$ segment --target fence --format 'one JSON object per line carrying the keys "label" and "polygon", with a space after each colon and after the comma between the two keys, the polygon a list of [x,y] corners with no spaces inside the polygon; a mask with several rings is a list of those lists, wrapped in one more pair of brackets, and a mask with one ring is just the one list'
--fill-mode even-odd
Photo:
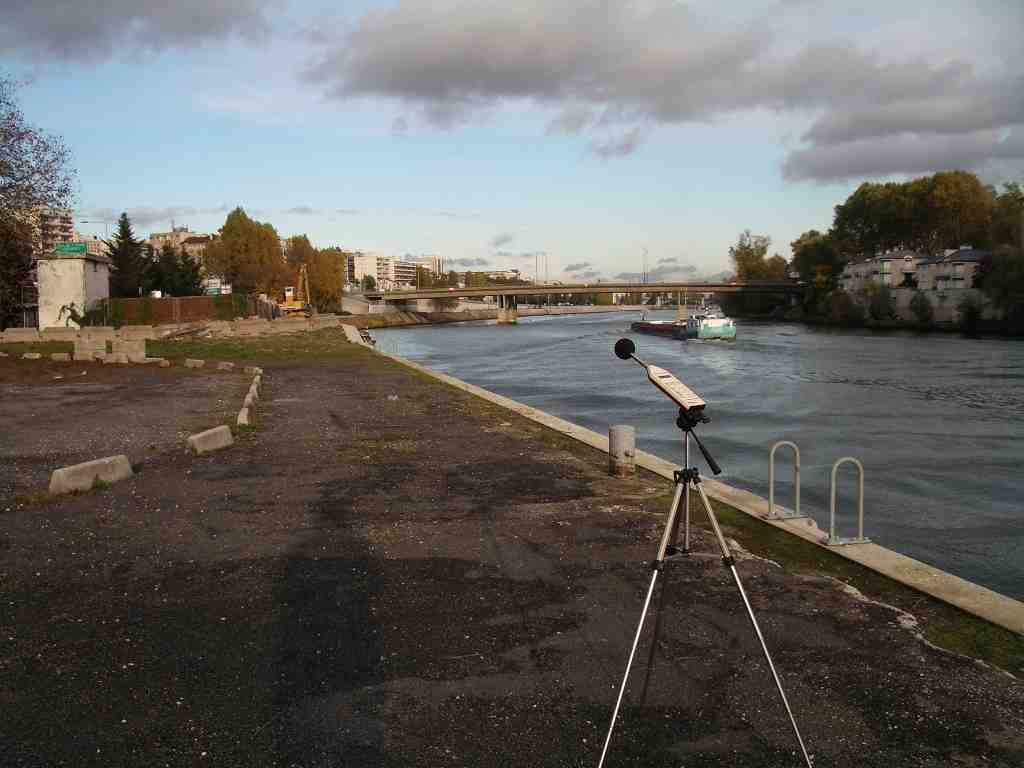
{"label": "fence", "polygon": [[227,320],[259,314],[258,298],[244,294],[228,294],[230,295],[131,299],[117,298],[107,300],[98,308],[102,313],[101,323],[118,327],[122,325],[146,325],[177,324],[213,320]]}

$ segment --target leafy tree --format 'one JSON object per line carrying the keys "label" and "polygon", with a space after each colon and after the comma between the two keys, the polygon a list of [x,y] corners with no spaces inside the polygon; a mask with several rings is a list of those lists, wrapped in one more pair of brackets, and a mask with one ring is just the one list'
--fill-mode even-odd
{"label": "leafy tree", "polygon": [[337,251],[312,249],[307,264],[307,272],[310,294],[309,300],[319,313],[339,308],[345,279],[347,259],[345,255]]}
{"label": "leafy tree", "polygon": [[288,264],[294,268],[304,263],[308,265],[312,260],[315,253],[315,250],[307,236],[305,234],[291,237],[286,242],[286,255]]}
{"label": "leafy tree", "polygon": [[1024,251],[1004,247],[997,250],[986,264],[979,282],[981,290],[991,300],[994,307],[999,310],[1005,321],[1024,313]]}
{"label": "leafy tree", "polygon": [[1004,184],[1003,192],[995,194],[992,227],[992,237],[994,245],[1014,245],[1024,250],[1024,193],[1024,189],[1018,182]]}
{"label": "leafy tree", "polygon": [[200,265],[187,252],[183,247],[179,250],[174,248],[170,243],[165,243],[160,252],[152,261],[147,275],[146,290],[152,291],[157,290],[166,296],[187,296],[198,295],[202,293]]}
{"label": "leafy tree", "polygon": [[272,224],[253,221],[240,206],[229,213],[217,239],[206,247],[206,266],[210,273],[219,276],[241,291],[262,292],[273,295],[278,294],[291,278],[283,256],[279,237]]}
{"label": "leafy tree", "polygon": [[934,318],[934,308],[931,302],[923,291],[916,291],[912,297],[909,306],[911,311],[922,325],[931,325]]}
{"label": "leafy tree", "polygon": [[730,257],[736,269],[737,279],[742,281],[753,280],[781,280],[786,278],[788,267],[786,260],[776,253],[770,260],[765,258],[771,242],[770,237],[751,234],[750,230],[746,230],[740,234],[736,245],[729,248]]}
{"label": "leafy tree", "polygon": [[135,238],[129,217],[126,213],[122,213],[118,222],[118,228],[112,241],[105,241],[111,262],[110,293],[114,297],[138,298],[149,283],[148,271],[150,266],[143,243]]}
{"label": "leafy tree", "polygon": [[21,308],[22,294],[22,286],[28,279],[31,271],[33,251],[31,230],[28,225],[14,217],[0,215],[0,330],[4,329],[17,317]]}
{"label": "leafy tree", "polygon": [[792,266],[804,282],[820,290],[824,290],[833,287],[845,262],[835,240],[831,234],[825,234],[813,229],[804,233],[791,243],[792,255]]}
{"label": "leafy tree", "polygon": [[363,276],[362,283],[362,287],[364,291],[372,291],[376,289],[377,285],[375,277],[368,274]]}

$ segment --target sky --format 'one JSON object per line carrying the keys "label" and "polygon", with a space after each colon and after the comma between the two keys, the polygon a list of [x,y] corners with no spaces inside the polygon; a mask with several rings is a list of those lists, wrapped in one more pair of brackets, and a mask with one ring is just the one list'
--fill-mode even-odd
{"label": "sky", "polygon": [[789,243],[807,229],[828,229],[834,207],[864,181],[899,180],[946,169],[970,169],[992,184],[1024,179],[1024,3],[1014,0],[823,3],[806,0],[740,3],[590,0],[293,2],[270,0],[0,0],[0,71],[25,84],[18,94],[28,120],[67,142],[79,175],[75,205],[79,231],[100,235],[125,210],[142,236],[177,225],[212,233],[236,205],[283,235],[307,234],[315,244],[390,254],[440,254],[453,269],[520,268],[531,274],[542,253],[548,280],[632,279],[646,266],[652,280],[710,276],[729,270],[728,248],[745,228],[772,238],[772,251],[790,256]]}

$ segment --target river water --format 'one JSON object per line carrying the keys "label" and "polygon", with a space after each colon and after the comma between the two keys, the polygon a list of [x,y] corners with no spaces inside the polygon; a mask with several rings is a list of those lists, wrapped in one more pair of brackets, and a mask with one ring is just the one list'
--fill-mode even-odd
{"label": "river water", "polygon": [[[638,357],[672,371],[707,401],[712,422],[700,428],[702,439],[723,468],[722,481],[768,497],[768,449],[777,440],[792,440],[801,447],[801,506],[827,531],[831,464],[841,456],[856,456],[865,466],[865,532],[875,542],[1016,598],[1024,596],[1024,341],[973,340],[953,335],[806,328],[800,325],[739,321],[736,342],[683,342],[629,332],[637,313],[525,318],[515,327],[486,322],[372,331],[381,348],[605,434],[611,424],[634,424],[639,448],[681,462],[681,443],[673,405],[648,383],[640,366],[614,358],[612,346],[621,335],[636,341]],[[840,536],[855,533],[856,473],[846,465],[839,484]],[[792,507],[792,464],[788,448],[776,454],[776,502]],[[667,313],[649,313],[650,319],[674,317]]]}

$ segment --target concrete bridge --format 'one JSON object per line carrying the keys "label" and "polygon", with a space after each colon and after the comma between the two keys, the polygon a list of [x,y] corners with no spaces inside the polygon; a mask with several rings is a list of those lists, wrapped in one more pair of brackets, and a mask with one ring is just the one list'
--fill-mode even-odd
{"label": "concrete bridge", "polygon": [[737,281],[726,283],[697,282],[633,283],[601,282],[597,283],[569,284],[496,285],[481,287],[437,287],[399,291],[365,291],[364,295],[367,300],[389,303],[408,303],[433,300],[494,297],[498,303],[498,323],[515,323],[518,315],[518,305],[521,297],[534,296],[623,293],[628,294],[659,293],[675,293],[681,297],[685,294],[696,296],[707,293],[784,293],[795,297],[804,292],[804,284],[787,280],[783,281]]}

